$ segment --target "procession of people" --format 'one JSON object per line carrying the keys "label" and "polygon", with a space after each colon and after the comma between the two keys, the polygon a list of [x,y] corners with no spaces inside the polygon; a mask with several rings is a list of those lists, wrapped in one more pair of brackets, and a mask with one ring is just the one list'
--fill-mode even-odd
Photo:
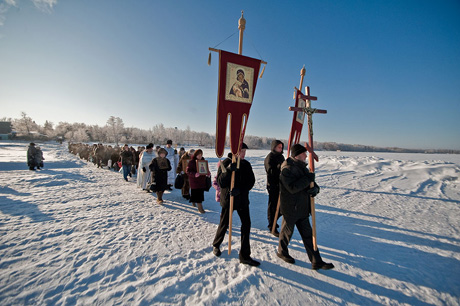
{"label": "procession of people", "polygon": [[[203,205],[205,193],[212,184],[216,192],[215,199],[221,206],[220,220],[212,243],[212,253],[219,258],[222,254],[221,246],[229,229],[229,215],[236,211],[241,221],[240,237],[241,241],[239,256],[240,263],[258,267],[260,263],[251,257],[250,239],[251,225],[249,194],[255,183],[255,176],[250,163],[245,157],[248,147],[244,142],[239,153],[234,159],[231,152],[227,158],[218,162],[217,171],[213,179],[202,149],[174,150],[172,140],[167,140],[164,146],[156,146],[152,143],[135,148],[126,144],[122,147],[98,144],[92,146],[85,144],[69,144],[69,151],[93,163],[98,167],[121,171],[124,181],[130,181],[135,173],[137,187],[146,192],[156,194],[156,204],[163,205],[165,192],[172,190],[172,186],[181,190],[181,196],[202,214],[206,212]],[[271,149],[263,162],[267,177],[266,182],[268,194],[267,217],[269,231],[279,240],[276,255],[282,260],[293,265],[296,260],[289,255],[288,246],[296,226],[305,246],[306,252],[314,270],[323,269],[332,269],[335,265],[323,261],[318,250],[313,247],[312,230],[309,220],[311,212],[310,199],[321,191],[316,183],[314,173],[309,172],[306,161],[307,149],[298,143],[290,148],[290,155],[286,160],[283,154],[284,143],[279,140],[274,140],[271,145]],[[31,142],[27,155],[29,167],[37,166],[37,148]],[[278,219],[276,215],[282,217],[281,228],[278,232]],[[230,207],[231,197],[233,197],[233,212]],[[234,162],[239,158],[239,163]]]}

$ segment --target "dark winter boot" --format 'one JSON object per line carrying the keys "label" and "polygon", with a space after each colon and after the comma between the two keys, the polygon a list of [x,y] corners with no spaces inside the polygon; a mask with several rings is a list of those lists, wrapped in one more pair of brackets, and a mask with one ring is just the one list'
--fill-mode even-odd
{"label": "dark winter boot", "polygon": [[283,253],[277,253],[277,256],[283,260],[288,263],[293,264],[295,263],[295,259],[288,254],[286,255],[281,254]]}
{"label": "dark winter boot", "polygon": [[312,269],[315,270],[323,269],[326,270],[333,269],[334,267],[335,266],[331,263],[322,262],[318,263],[312,264]]}
{"label": "dark winter boot", "polygon": [[244,257],[240,255],[239,254],[239,259],[241,264],[244,264],[252,266],[259,266],[260,264],[260,262],[253,260],[250,256]]}
{"label": "dark winter boot", "polygon": [[218,257],[220,257],[222,253],[221,254],[220,248],[216,247],[213,247],[213,254]]}

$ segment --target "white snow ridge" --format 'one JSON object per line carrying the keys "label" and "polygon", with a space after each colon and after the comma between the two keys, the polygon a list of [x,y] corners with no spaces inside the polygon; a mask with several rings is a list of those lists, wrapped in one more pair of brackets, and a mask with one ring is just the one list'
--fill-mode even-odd
{"label": "white snow ridge", "polygon": [[[247,158],[253,166],[257,181],[250,195],[252,224],[251,237],[252,258],[262,262],[259,268],[239,264],[240,226],[238,215],[234,215],[232,254],[228,255],[228,240],[222,246],[222,257],[213,256],[211,245],[219,220],[220,206],[215,202],[213,190],[205,195],[204,207],[208,213],[202,215],[181,197],[180,189],[164,194],[164,206],[156,204],[154,196],[138,189],[134,181],[125,182],[119,173],[96,167],[67,152],[67,146],[49,143],[41,144],[45,159],[45,169],[37,171],[28,171],[26,163],[26,143],[2,141],[0,145],[0,305],[141,305],[164,304],[201,305],[460,305],[460,155],[340,153],[319,152],[320,161],[316,164],[317,178],[321,191],[316,198],[318,243],[323,260],[334,263],[335,270],[313,272],[297,230],[289,246],[290,254],[297,260],[293,266],[276,257],[277,239],[268,232],[266,216],[268,198],[263,160],[268,151],[248,150]],[[205,149],[204,154],[215,176],[217,159],[212,149]]]}

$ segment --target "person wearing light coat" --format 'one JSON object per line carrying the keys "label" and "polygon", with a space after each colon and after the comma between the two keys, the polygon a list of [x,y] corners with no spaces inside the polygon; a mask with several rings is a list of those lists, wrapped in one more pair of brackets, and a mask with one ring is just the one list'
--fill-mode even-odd
{"label": "person wearing light coat", "polygon": [[163,148],[165,149],[167,153],[166,157],[170,162],[171,166],[173,170],[168,171],[168,177],[167,179],[168,189],[171,190],[171,186],[173,186],[175,181],[175,170],[177,166],[177,165],[175,161],[175,156],[174,149],[172,146],[172,140],[167,140],[167,145]]}
{"label": "person wearing light coat", "polygon": [[146,148],[141,154],[139,160],[138,170],[137,177],[137,185],[144,190],[149,191],[147,187],[150,177],[150,170],[149,165],[150,165],[152,161],[156,156],[153,143],[149,143]]}

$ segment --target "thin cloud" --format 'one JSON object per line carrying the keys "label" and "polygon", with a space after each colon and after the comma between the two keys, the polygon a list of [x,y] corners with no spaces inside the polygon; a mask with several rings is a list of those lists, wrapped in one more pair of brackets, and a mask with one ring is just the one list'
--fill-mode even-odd
{"label": "thin cloud", "polygon": [[[13,7],[19,8],[21,6],[17,3],[20,1],[14,0],[4,0],[4,2],[0,3],[0,27],[4,25],[6,18],[7,13],[10,8]],[[31,0],[35,7],[41,11],[49,13],[52,12],[53,7],[57,4],[58,0]]]}
{"label": "thin cloud", "polygon": [[[58,0],[32,0],[35,6],[36,7],[40,10],[47,12],[51,12],[54,5],[56,5]],[[12,1],[16,1],[14,0],[9,0]]]}

